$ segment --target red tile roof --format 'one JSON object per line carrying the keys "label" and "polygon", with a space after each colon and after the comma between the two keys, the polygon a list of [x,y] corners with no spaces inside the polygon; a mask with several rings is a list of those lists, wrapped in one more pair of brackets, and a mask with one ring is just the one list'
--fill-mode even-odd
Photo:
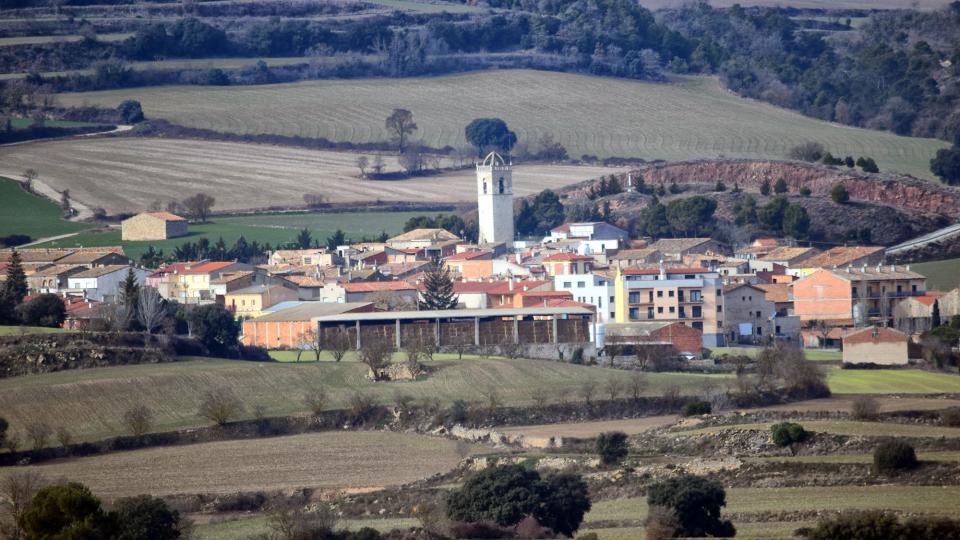
{"label": "red tile roof", "polygon": [[464,261],[477,259],[491,255],[489,252],[481,251],[468,251],[451,255],[444,260],[449,261]]}
{"label": "red tile roof", "polygon": [[[660,270],[656,268],[647,269],[645,268],[628,268],[621,271],[623,275],[655,275],[659,274]],[[666,274],[706,273],[710,273],[710,270],[702,268],[669,268],[664,270]]]}
{"label": "red tile roof", "polygon": [[592,257],[566,252],[568,253],[557,253],[549,256],[544,259],[543,258],[543,262],[554,262],[577,261],[584,261],[593,260]]}
{"label": "red tile roof", "polygon": [[843,340],[844,344],[881,343],[891,343],[906,342],[909,337],[904,333],[891,328],[871,326],[854,331],[843,336]]}
{"label": "red tile roof", "polygon": [[928,306],[932,306],[936,300],[942,297],[946,293],[938,292],[927,292],[925,295],[912,297],[915,300],[924,304]]}
{"label": "red tile roof", "polygon": [[369,292],[402,291],[400,290],[416,290],[416,287],[404,281],[388,281],[384,282],[355,282],[341,284],[346,292],[354,293]]}
{"label": "red tile roof", "polygon": [[180,273],[189,274],[206,274],[220,270],[236,264],[235,262],[219,261],[220,262],[208,262],[193,266],[189,266],[183,269]]}

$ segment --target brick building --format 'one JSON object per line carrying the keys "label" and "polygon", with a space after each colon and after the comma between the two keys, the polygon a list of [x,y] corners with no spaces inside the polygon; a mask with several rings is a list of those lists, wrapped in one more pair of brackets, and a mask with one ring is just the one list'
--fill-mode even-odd
{"label": "brick building", "polygon": [[890,328],[870,326],[845,334],[842,339],[843,347],[843,362],[852,364],[867,363],[882,365],[903,365],[908,363],[908,336],[900,331]]}
{"label": "brick building", "polygon": [[678,322],[660,321],[617,323],[606,324],[604,328],[604,343],[606,347],[611,345],[628,348],[629,352],[635,351],[637,347],[662,347],[674,353],[688,353],[699,356],[703,339],[702,332]]}

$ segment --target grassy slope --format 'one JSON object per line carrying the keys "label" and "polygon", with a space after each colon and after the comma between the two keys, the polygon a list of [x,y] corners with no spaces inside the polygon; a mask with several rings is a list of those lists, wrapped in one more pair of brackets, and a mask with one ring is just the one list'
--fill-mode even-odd
{"label": "grassy slope", "polygon": [[52,236],[80,231],[91,227],[87,224],[70,222],[62,219],[59,206],[48,200],[28,193],[21,188],[18,182],[8,178],[0,177],[0,237],[12,234],[26,234],[35,239],[42,237]]}
{"label": "grassy slope", "polygon": [[68,332],[69,330],[58,328],[41,327],[19,326],[0,326],[0,336],[4,336],[25,334],[46,333],[57,333]]}
{"label": "grassy slope", "polygon": [[[70,42],[81,41],[85,37],[78,35],[43,35],[39,36],[28,36],[6,37],[0,38],[0,47],[30,44],[38,44],[54,42]],[[121,41],[133,35],[132,33],[109,33],[97,35],[97,40],[106,42]]]}
{"label": "grassy slope", "polygon": [[122,241],[119,229],[106,232],[90,232],[42,245],[59,247],[123,245],[126,255],[136,259],[151,246],[169,253],[176,247],[188,241],[195,242],[204,237],[215,243],[221,236],[229,248],[242,234],[248,242],[269,243],[273,246],[293,241],[303,227],[310,229],[313,237],[323,242],[339,227],[346,232],[348,238],[357,239],[367,236],[372,237],[383,231],[393,235],[402,232],[404,223],[411,217],[424,214],[424,212],[356,212],[350,213],[316,214],[263,214],[246,216],[216,217],[209,224],[191,224],[189,236],[163,241]]}
{"label": "grassy slope", "polygon": [[911,265],[912,269],[928,277],[927,285],[928,290],[948,291],[960,286],[960,258],[956,259],[919,263]]}
{"label": "grassy slope", "polygon": [[960,376],[953,374],[939,373],[909,369],[847,370],[834,367],[826,370],[828,384],[834,394],[923,394],[960,392]]}
{"label": "grassy slope", "polygon": [[[11,425],[11,430],[19,432],[30,421],[42,420],[54,426],[68,425],[80,439],[95,439],[122,433],[121,418],[124,410],[141,401],[156,411],[155,430],[181,429],[207,424],[195,415],[200,398],[209,388],[229,386],[246,405],[248,418],[254,405],[262,405],[267,416],[307,412],[301,398],[307,389],[322,387],[330,396],[329,408],[343,408],[353,394],[359,391],[384,403],[391,403],[395,394],[401,392],[419,399],[436,398],[447,404],[458,399],[477,402],[483,401],[486,389],[495,388],[504,404],[531,403],[530,390],[541,386],[551,395],[578,401],[576,391],[585,380],[603,381],[624,376],[622,371],[535,360],[466,359],[462,361],[442,361],[435,364],[438,370],[421,382],[374,383],[365,379],[366,367],[356,362],[308,364],[264,363],[221,360],[199,360],[168,364],[127,366],[65,372],[0,380],[0,408]],[[650,395],[658,395],[667,384],[679,384],[685,393],[697,392],[708,381],[720,382],[724,376],[665,373],[648,375]]]}
{"label": "grassy slope", "polygon": [[[808,360],[817,361],[842,361],[842,354],[840,351],[832,350],[804,349],[804,354]],[[714,355],[726,354],[729,355],[744,355],[752,357],[757,355],[762,349],[758,347],[715,347],[710,349]]]}
{"label": "grassy slope", "polygon": [[[753,512],[858,509],[880,508],[910,512],[927,512],[950,516],[954,509],[942,502],[960,496],[960,486],[904,486],[890,485],[886,486],[868,486],[797,488],[727,488],[727,506],[725,512]],[[643,519],[647,514],[646,498],[629,498],[598,502],[586,516],[585,521],[628,519]]]}
{"label": "grassy slope", "polygon": [[414,113],[419,127],[416,136],[432,146],[464,144],[463,127],[475,117],[489,116],[493,110],[516,131],[521,141],[535,142],[542,134],[552,134],[572,155],[625,156],[672,160],[723,156],[784,158],[789,148],[809,140],[821,141],[834,155],[874,156],[882,170],[891,169],[929,178],[929,158],[946,143],[830,124],[759,102],[745,100],[722,89],[715,78],[678,77],[674,84],[655,84],[626,80],[527,70],[509,70],[429,78],[308,81],[290,84],[220,88],[176,86],[128,89],[60,95],[65,106],[86,103],[115,106],[124,99],[140,99],[148,116],[166,118],[181,124],[233,132],[321,136],[334,140],[360,142],[385,140],[383,120],[398,103]]}

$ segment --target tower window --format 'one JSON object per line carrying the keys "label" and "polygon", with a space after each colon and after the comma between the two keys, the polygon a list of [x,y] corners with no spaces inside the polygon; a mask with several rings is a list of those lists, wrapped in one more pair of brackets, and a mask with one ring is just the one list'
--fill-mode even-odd
{"label": "tower window", "polygon": [[483,194],[487,194],[487,183],[484,181],[482,185],[482,190]]}
{"label": "tower window", "polygon": [[502,194],[504,193],[504,179],[502,176],[499,180],[499,193]]}

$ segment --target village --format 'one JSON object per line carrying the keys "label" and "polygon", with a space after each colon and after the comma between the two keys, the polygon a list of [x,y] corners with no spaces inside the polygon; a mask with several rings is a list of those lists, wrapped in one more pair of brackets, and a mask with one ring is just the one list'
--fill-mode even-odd
{"label": "village", "polygon": [[[381,242],[346,243],[333,249],[277,249],[258,265],[213,259],[181,262],[150,269],[138,267],[120,248],[28,248],[0,251],[0,270],[4,275],[16,252],[32,295],[55,294],[65,306],[64,329],[100,329],[110,307],[122,301],[122,288],[130,279],[157,292],[162,299],[187,307],[216,304],[235,316],[243,345],[272,350],[320,349],[341,337],[356,349],[370,339],[381,339],[397,350],[428,341],[438,350],[487,350],[555,360],[583,359],[612,362],[618,357],[666,355],[688,362],[710,363],[710,349],[770,345],[780,342],[803,348],[842,350],[844,364],[902,365],[925,358],[921,335],[960,315],[960,290],[928,291],[925,276],[904,265],[886,264],[884,247],[864,245],[833,246],[827,249],[799,246],[793,239],[762,237],[744,245],[727,245],[710,238],[630,239],[628,232],[606,222],[575,222],[557,226],[541,239],[515,241],[511,165],[495,152],[477,165],[479,243],[468,243],[455,232],[439,228],[414,229]],[[122,222],[123,240],[163,240],[188,234],[188,220],[168,212],[145,212]],[[437,306],[424,301],[430,275],[447,283],[447,305]]]}

